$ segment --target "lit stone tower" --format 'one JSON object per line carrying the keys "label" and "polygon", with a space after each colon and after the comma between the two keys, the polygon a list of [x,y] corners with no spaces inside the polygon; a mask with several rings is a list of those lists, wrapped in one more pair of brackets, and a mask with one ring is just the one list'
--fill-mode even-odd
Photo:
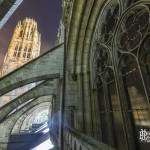
{"label": "lit stone tower", "polygon": [[[38,56],[39,56],[40,52],[41,42],[41,36],[38,31],[37,26],[37,24],[33,19],[27,18],[22,21],[19,21],[15,29],[10,43],[8,49],[8,51],[5,57],[1,72],[1,76],[3,76],[10,72],[14,70],[33,59]],[[34,83],[18,89],[17,89],[1,97],[0,98],[0,107],[28,90],[36,85],[35,83]]]}
{"label": "lit stone tower", "polygon": [[41,37],[39,33],[37,28],[37,24],[33,19],[27,18],[22,21],[23,22],[19,21],[15,29],[13,34],[12,39],[8,48],[8,51],[5,57],[3,66],[2,71],[2,76],[8,73],[24,64],[38,56],[39,56],[40,52],[41,41]]}

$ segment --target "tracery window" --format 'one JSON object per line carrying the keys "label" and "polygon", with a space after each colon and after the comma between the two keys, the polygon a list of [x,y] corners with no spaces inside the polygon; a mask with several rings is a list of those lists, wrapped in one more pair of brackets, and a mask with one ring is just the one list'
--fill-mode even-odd
{"label": "tracery window", "polygon": [[29,59],[31,58],[31,48],[26,47],[24,50],[23,57]]}
{"label": "tracery window", "polygon": [[13,57],[20,57],[21,52],[21,48],[18,46],[16,46],[13,54]]}
{"label": "tracery window", "polygon": [[145,143],[140,142],[139,135],[139,130],[143,128],[150,129],[150,28],[150,1],[126,0],[108,0],[105,4],[99,16],[99,17],[93,38],[91,53],[91,59],[92,81],[93,86],[97,91],[97,99],[99,106],[99,114],[101,127],[100,140],[105,143],[110,145],[120,150],[124,150],[128,149],[135,150],[146,150],[148,145]]}

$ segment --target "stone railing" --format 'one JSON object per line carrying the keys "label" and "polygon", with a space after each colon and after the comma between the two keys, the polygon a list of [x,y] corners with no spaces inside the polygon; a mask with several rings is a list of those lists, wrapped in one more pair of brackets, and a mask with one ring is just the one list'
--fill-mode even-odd
{"label": "stone railing", "polygon": [[78,131],[73,130],[75,129],[65,129],[65,133],[64,137],[65,135],[64,142],[64,149],[67,150],[115,150],[115,149],[105,144],[99,142],[95,140],[94,139],[87,136],[78,132]]}

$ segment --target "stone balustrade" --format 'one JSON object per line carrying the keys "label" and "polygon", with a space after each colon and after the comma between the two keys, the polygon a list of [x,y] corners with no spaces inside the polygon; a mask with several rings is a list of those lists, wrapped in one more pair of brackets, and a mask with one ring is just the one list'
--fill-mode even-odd
{"label": "stone balustrade", "polygon": [[114,148],[110,147],[107,145],[103,143],[101,143],[97,141],[92,138],[85,135],[73,129],[65,129],[65,132],[64,137],[65,135],[64,142],[64,149],[67,150],[115,150]]}

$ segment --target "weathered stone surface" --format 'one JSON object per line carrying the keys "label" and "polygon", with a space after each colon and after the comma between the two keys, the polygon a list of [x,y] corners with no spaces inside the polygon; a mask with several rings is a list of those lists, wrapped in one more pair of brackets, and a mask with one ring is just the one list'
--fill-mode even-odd
{"label": "weathered stone surface", "polygon": [[47,79],[52,79],[59,78],[62,76],[63,70],[63,50],[64,52],[63,44],[60,45],[47,52],[41,56],[37,58],[25,65],[7,75],[0,79],[0,95],[2,95],[14,89],[27,84]]}

